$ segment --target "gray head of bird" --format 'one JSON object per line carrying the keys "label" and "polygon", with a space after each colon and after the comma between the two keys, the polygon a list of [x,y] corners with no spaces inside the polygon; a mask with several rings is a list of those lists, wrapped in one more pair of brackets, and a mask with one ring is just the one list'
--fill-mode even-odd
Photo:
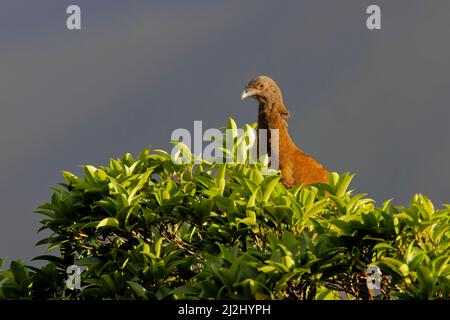
{"label": "gray head of bird", "polygon": [[[289,117],[290,115],[283,103],[282,95],[281,90],[274,80],[267,76],[258,76],[249,82],[242,93],[241,99],[252,98],[257,100],[263,108],[267,111],[277,111],[285,118]],[[279,110],[273,110],[274,107]]]}

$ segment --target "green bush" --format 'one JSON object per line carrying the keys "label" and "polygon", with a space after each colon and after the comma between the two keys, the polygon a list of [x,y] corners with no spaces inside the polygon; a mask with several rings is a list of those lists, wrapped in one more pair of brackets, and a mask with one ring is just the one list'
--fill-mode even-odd
{"label": "green bush", "polygon": [[[262,164],[219,164],[201,160],[201,164],[174,164],[170,155],[162,150],[151,152],[146,148],[136,160],[128,153],[121,159],[111,160],[108,167],[84,166],[84,177],[80,178],[68,172],[62,172],[66,182],[57,187],[49,201],[36,211],[44,216],[40,230],[50,230],[52,234],[38,242],[56,254],[35,257],[48,263],[42,267],[29,266],[20,261],[13,261],[7,271],[0,271],[0,299],[340,299],[447,299],[450,292],[449,233],[450,204],[437,211],[427,197],[416,193],[408,207],[395,206],[388,201],[377,207],[372,199],[348,190],[353,175],[331,173],[327,184],[287,189],[279,182],[280,174],[261,175]],[[371,264],[381,269],[381,294],[375,295],[369,291],[366,283],[367,269]],[[67,268],[72,265],[82,266],[80,291],[66,288]],[[246,146],[246,140],[234,134],[234,153]],[[194,158],[181,144],[182,156]],[[236,129],[235,122],[230,118],[227,127]]]}

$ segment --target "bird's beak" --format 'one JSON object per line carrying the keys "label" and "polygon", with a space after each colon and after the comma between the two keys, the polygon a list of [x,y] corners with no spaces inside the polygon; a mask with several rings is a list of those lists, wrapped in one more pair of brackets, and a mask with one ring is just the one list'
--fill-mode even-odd
{"label": "bird's beak", "polygon": [[255,95],[255,90],[250,89],[246,89],[242,92],[241,96],[241,100],[243,100],[244,99]]}

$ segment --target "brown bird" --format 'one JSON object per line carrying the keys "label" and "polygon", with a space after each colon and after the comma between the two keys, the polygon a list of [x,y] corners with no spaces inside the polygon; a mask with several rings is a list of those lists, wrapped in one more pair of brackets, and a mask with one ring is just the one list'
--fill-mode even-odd
{"label": "brown bird", "polygon": [[[328,171],[323,165],[297,147],[290,137],[287,127],[286,119],[290,117],[290,114],[283,102],[281,91],[275,81],[266,76],[258,76],[247,84],[242,94],[241,99],[250,97],[256,99],[259,103],[257,130],[259,140],[259,129],[267,129],[267,150],[270,157],[278,156],[279,166],[282,176],[281,181],[284,186],[289,187],[302,184],[307,185],[315,183],[327,183],[328,179]],[[278,155],[270,155],[271,146],[270,129],[279,129],[279,142]]]}

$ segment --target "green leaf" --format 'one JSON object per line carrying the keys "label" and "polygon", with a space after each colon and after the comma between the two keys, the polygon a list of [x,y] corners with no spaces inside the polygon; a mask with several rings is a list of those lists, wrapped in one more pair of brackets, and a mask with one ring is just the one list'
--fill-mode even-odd
{"label": "green leaf", "polygon": [[431,297],[432,292],[434,288],[435,282],[432,271],[429,269],[423,266],[418,266],[417,270],[417,278],[418,278],[421,289],[421,291],[425,294],[427,298]]}
{"label": "green leaf", "polygon": [[373,250],[383,250],[383,249],[395,251],[395,248],[390,245],[386,243],[377,243],[373,248]]}
{"label": "green leaf", "polygon": [[255,207],[256,203],[256,198],[259,191],[260,193],[260,189],[258,188],[254,190],[247,203],[247,208],[251,208]]}
{"label": "green leaf", "polygon": [[112,277],[108,274],[103,274],[100,278],[100,283],[102,287],[108,290],[112,293],[114,294],[117,292],[117,288],[115,282]]}
{"label": "green leaf", "polygon": [[156,257],[160,257],[162,244],[163,240],[163,238],[159,238],[155,243],[155,253]]}
{"label": "green leaf", "polygon": [[226,167],[225,165],[221,165],[219,166],[214,179],[215,179],[216,184],[220,191],[220,194],[224,194],[223,193],[225,186],[225,177]]}
{"label": "green leaf", "polygon": [[273,191],[275,186],[281,178],[281,176],[274,176],[266,178],[262,187],[262,200],[263,202],[267,202],[269,199]]}
{"label": "green leaf", "polygon": [[219,276],[222,281],[223,284],[230,288],[232,287],[234,283],[235,275],[229,269],[225,268],[220,268],[218,272]]}
{"label": "green leaf", "polygon": [[26,270],[24,265],[23,262],[19,261],[12,261],[10,265],[10,268],[13,274],[15,281],[20,284],[21,283],[28,278]]}
{"label": "green leaf", "polygon": [[348,187],[350,184],[354,176],[354,174],[344,174],[339,177],[337,185],[336,196],[341,197],[347,192]]}
{"label": "green leaf", "polygon": [[96,228],[99,229],[99,228],[108,227],[119,228],[119,223],[117,219],[110,217],[109,218],[105,218],[98,223]]}
{"label": "green leaf", "polygon": [[256,215],[254,211],[252,210],[247,210],[247,215],[248,217],[243,219],[238,222],[241,223],[242,223],[248,226],[251,226],[256,225]]}
{"label": "green leaf", "polygon": [[233,139],[237,137],[237,126],[235,120],[230,117],[229,116],[226,129],[230,130],[232,133],[232,137]]}
{"label": "green leaf", "polygon": [[171,141],[171,142],[175,147],[176,152],[174,154],[172,161],[177,164],[191,164],[193,161],[193,156],[189,147],[182,142],[178,141]]}
{"label": "green leaf", "polygon": [[147,291],[143,286],[136,282],[132,281],[126,281],[127,283],[130,287],[138,296],[147,300],[148,299],[146,293],[147,295]]}
{"label": "green leaf", "polygon": [[273,266],[268,265],[261,267],[258,270],[265,273],[270,273],[276,270],[277,269]]}

